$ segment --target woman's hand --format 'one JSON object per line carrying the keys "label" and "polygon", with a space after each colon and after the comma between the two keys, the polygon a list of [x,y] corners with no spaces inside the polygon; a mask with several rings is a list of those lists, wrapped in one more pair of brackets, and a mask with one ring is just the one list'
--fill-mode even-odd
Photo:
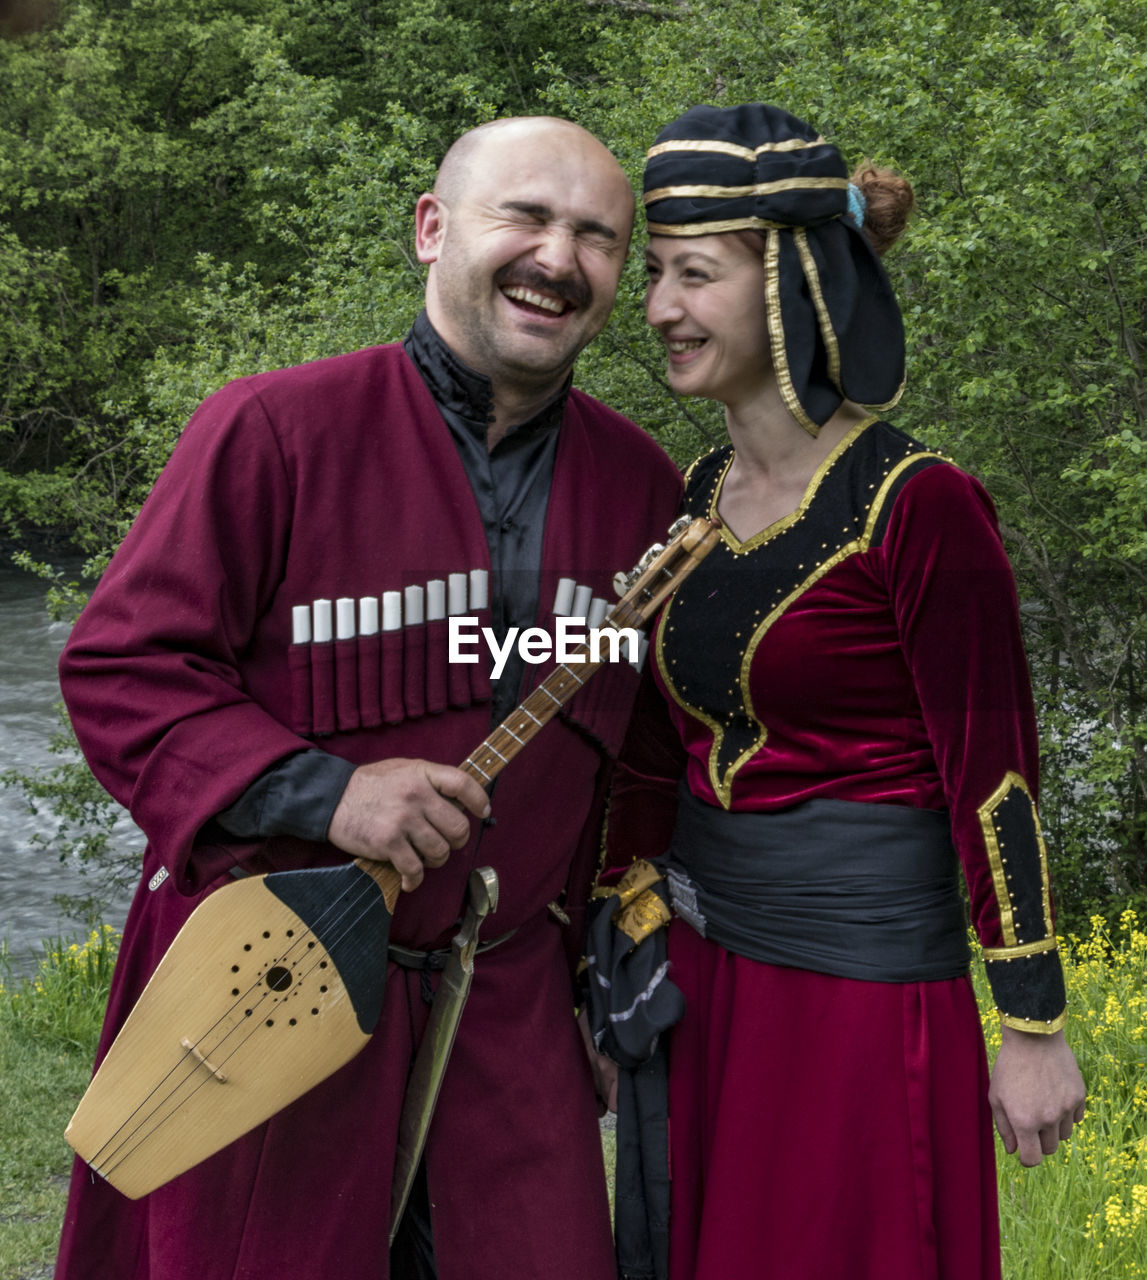
{"label": "woman's hand", "polygon": [[1074,1125],[1083,1119],[1086,1101],[1086,1088],[1072,1052],[1067,1044],[1062,1030],[1046,1035],[1018,1031],[1003,1025],[1001,1045],[992,1074],[989,1100],[997,1128],[1009,1155],[1018,1152],[1022,1166],[1039,1165],[1043,1155],[1054,1154],[1060,1140],[1069,1138]]}
{"label": "woman's hand", "polygon": [[618,1076],[619,1067],[610,1059],[596,1050],[589,1027],[587,1011],[583,1009],[578,1015],[577,1021],[590,1065],[599,1102],[599,1115],[604,1115],[606,1110],[616,1114],[617,1108]]}

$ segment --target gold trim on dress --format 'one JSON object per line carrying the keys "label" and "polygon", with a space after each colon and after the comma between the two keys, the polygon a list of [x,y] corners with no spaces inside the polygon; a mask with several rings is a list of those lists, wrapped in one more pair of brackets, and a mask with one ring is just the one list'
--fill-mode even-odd
{"label": "gold trim on dress", "polygon": [[867,551],[878,520],[889,493],[902,471],[912,464],[926,458],[932,458],[942,461],[950,461],[937,452],[926,450],[907,456],[891,470],[884,480],[870,508],[861,542]]}
{"label": "gold trim on dress", "polygon": [[642,202],[647,206],[662,199],[685,198],[705,198],[728,199],[771,194],[795,190],[818,190],[825,189],[848,190],[848,178],[816,177],[797,177],[736,186],[722,186],[706,184],[695,184],[660,187],[644,193]]}
{"label": "gold trim on dress", "polygon": [[[758,737],[754,751],[742,754],[726,772],[726,790],[730,802],[722,801],[727,809],[731,802],[731,785],[736,772],[767,741],[767,730],[756,713],[751,694],[750,678],[753,659],[765,635],[791,605],[837,565],[855,554],[862,554],[868,550],[877,520],[895,480],[906,467],[925,458],[941,456],[927,450],[906,457],[891,471],[871,504],[863,533],[845,544],[819,565],[767,615],[754,631],[742,659],[739,683],[744,707],[749,717],[761,726],[762,734]],[[836,460],[875,419],[871,417],[859,423],[839,443],[821,465],[811,483],[818,486]],[[814,490],[810,487],[796,512],[786,519],[789,524],[800,518],[812,500]],[[744,548],[751,549],[748,542]]]}
{"label": "gold trim on dress", "polygon": [[[682,696],[673,680],[664,653],[664,638],[669,628],[669,621],[672,609],[677,597],[675,592],[665,604],[656,626],[655,659],[668,694],[685,712],[705,725],[713,734],[709,756],[710,760],[709,775],[713,781],[713,762],[723,738],[723,728],[721,724],[700,709],[692,706]],[[722,798],[719,789],[713,786],[724,808],[729,809],[728,801]]]}
{"label": "gold trim on dress", "polygon": [[[797,507],[786,516],[780,518],[743,541],[738,540],[725,522],[721,521],[721,536],[735,554],[744,554],[770,541],[801,518],[810,506],[824,479],[843,453],[847,451],[860,435],[878,420],[873,414],[854,425],[822,461],[814,472]],[[735,450],[716,480],[708,512],[710,519],[719,519],[718,506],[726,475],[735,457]]]}
{"label": "gold trim on dress", "polygon": [[683,483],[686,488],[691,480],[693,474],[699,463],[726,445],[717,445],[710,449],[707,453],[699,455],[688,464],[683,474]]}
{"label": "gold trim on dress", "polygon": [[999,785],[977,811],[983,835],[1000,917],[1000,928],[1008,950],[1024,945],[1019,942],[1014,923],[1014,911],[998,835],[994,821],[994,814],[1015,788],[1019,790],[1027,797],[1031,810],[1038,851],[1041,882],[1041,899],[1046,937],[1053,937],[1050,902],[1050,882],[1047,853],[1037,810],[1030,789],[1022,776],[1014,771],[1008,771]]}
{"label": "gold trim on dress", "polygon": [[645,153],[647,160],[663,154],[704,152],[731,155],[751,161],[764,152],[780,153],[812,148],[818,146],[826,145],[825,139],[819,136],[816,140],[791,139],[779,142],[764,143],[753,149],[721,140],[685,139],[656,144]]}
{"label": "gold trim on dress", "polygon": [[1055,935],[1032,943],[1019,945],[1012,947],[991,948],[981,946],[981,956],[987,962],[998,962],[1024,958],[1030,956],[1058,950],[1058,941]]}
{"label": "gold trim on dress", "polygon": [[[947,462],[940,453],[921,450],[903,459],[890,473],[873,499],[862,535],[844,544],[806,576],[785,598],[776,605],[752,633],[741,662],[739,685],[744,712],[761,730],[750,747],[728,766],[722,777],[719,771],[720,750],[724,739],[724,724],[685,700],[673,680],[662,648],[676,597],[669,598],[657,630],[655,650],[657,665],[668,693],[685,712],[711,730],[707,772],[711,787],[723,808],[731,809],[731,788],[738,770],[763,747],[769,737],[767,728],[754,711],[749,679],[755,652],[774,623],[802,595],[840,562],[869,548],[877,521],[897,478],[905,468],[928,457]],[[797,508],[741,543],[722,520],[721,538],[733,555],[744,555],[773,540],[801,519],[830,470],[840,458],[877,419],[872,415],[853,426],[816,469]],[[714,479],[708,505],[709,518],[716,517],[724,481],[736,456],[734,450]]]}
{"label": "gold trim on dress", "polygon": [[997,1009],[1000,1018],[1001,1024],[1017,1030],[1034,1034],[1049,1035],[1053,1034],[1065,1025],[1067,1018],[1067,1013],[1066,1009],[1054,1019],[1045,1021],[1022,1018],[1007,1014]]}
{"label": "gold trim on dress", "polygon": [[[739,681],[743,704],[749,717],[761,726],[762,733],[753,752],[743,753],[726,772],[724,808],[731,804],[731,787],[736,771],[767,741],[767,729],[756,713],[751,694],[750,677],[753,659],[766,634],[795,601],[810,589],[834,567],[855,554],[862,554],[868,550],[877,520],[895,480],[906,467],[925,458],[942,456],[928,451],[923,451],[906,457],[889,474],[871,505],[863,533],[845,544],[818,566],[766,616],[751,636],[742,661]],[[833,450],[814,476],[812,484],[818,486],[839,457],[876,418],[868,418],[855,426]],[[798,510],[786,520],[792,524],[801,516],[812,500],[814,490],[810,487]],[[751,541],[743,546],[751,550]],[[758,545],[769,539],[763,537]]]}

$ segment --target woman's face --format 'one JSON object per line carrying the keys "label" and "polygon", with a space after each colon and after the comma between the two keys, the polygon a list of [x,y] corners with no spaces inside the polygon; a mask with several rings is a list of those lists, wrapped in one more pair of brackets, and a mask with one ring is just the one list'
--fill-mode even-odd
{"label": "woman's face", "polygon": [[648,282],[646,298],[647,321],[660,333],[668,348],[668,382],[677,394],[706,397],[734,405],[751,398],[772,380],[764,289],[762,254],[746,237],[733,233],[698,237],[652,237],[646,251]]}

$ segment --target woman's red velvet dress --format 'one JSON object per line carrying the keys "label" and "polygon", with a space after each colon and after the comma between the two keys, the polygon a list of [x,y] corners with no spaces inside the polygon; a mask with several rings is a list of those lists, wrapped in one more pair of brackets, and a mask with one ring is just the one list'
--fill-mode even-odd
{"label": "woman's red velvet dress", "polygon": [[[1048,906],[1025,924],[1020,907],[1047,898],[1045,857],[1031,798],[1037,775],[1037,739],[1013,582],[989,498],[972,478],[880,421],[856,427],[817,472],[798,511],[742,543],[731,533],[674,598],[657,625],[655,675],[684,748],[686,781],[696,798],[734,812],[770,812],[822,798],[949,811],[979,940],[989,950],[997,1000],[1011,1025],[1026,1025],[1031,987],[1043,987],[1056,960]],[[669,928],[670,974],[686,995],[686,1012],[670,1042],[671,1280],[937,1280],[999,1277],[998,1221],[987,1065],[978,1011],[968,977],[926,982],[871,982],[762,963],[732,954],[676,918]],[[1031,848],[1008,850],[1017,880],[1002,868],[991,820],[1005,798],[1018,798],[1030,813]],[[689,474],[688,509],[715,513],[731,453],[727,446],[702,459]],[[614,847],[627,822],[610,823]]]}

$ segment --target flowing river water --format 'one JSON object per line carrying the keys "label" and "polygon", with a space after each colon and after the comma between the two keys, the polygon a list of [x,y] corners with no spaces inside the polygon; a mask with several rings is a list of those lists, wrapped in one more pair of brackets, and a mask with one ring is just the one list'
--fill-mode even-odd
{"label": "flowing river water", "polygon": [[[52,621],[44,604],[45,583],[16,567],[0,552],[0,618],[4,624],[0,644],[0,774],[12,769],[28,772],[60,762],[49,750],[57,724],[56,706],[60,698],[55,666],[69,630],[67,623]],[[93,876],[59,860],[51,846],[41,848],[31,842],[36,833],[50,840],[56,825],[50,813],[33,814],[20,787],[0,787],[0,940],[6,940],[16,968],[29,969],[46,938],[84,934],[85,922],[65,914],[54,900],[57,895],[84,896],[97,888]],[[126,847],[142,848],[142,838],[126,816],[116,827],[115,839]],[[121,894],[103,913],[103,919],[119,929],[127,912],[127,899]]]}

